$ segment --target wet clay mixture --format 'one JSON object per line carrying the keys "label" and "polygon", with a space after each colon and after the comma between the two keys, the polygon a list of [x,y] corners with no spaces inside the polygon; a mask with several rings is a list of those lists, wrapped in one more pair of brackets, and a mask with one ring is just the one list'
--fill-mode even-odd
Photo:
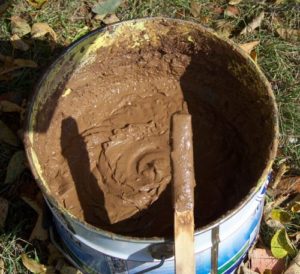
{"label": "wet clay mixture", "polygon": [[[97,227],[123,235],[140,236],[168,236],[173,234],[172,173],[170,161],[170,124],[172,115],[183,110],[185,102],[192,117],[193,130],[194,160],[196,182],[195,195],[195,227],[199,228],[215,220],[238,204],[249,191],[259,177],[264,162],[255,156],[260,150],[263,160],[265,151],[261,136],[256,128],[265,126],[264,121],[256,110],[255,102],[247,93],[247,89],[227,69],[229,56],[224,54],[226,48],[215,43],[211,44],[200,36],[194,38],[199,46],[192,45],[186,37],[173,36],[161,41],[159,45],[136,49],[117,48],[99,50],[95,59],[78,69],[56,92],[40,113],[37,128],[47,120],[51,121],[46,132],[35,135],[35,150],[39,159],[44,175],[53,194],[60,204],[74,215]],[[47,117],[47,108],[53,108],[52,117]]]}

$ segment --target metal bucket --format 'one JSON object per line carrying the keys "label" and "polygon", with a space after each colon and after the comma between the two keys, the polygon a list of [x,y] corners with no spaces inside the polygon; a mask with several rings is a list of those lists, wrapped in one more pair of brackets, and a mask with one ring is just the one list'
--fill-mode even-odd
{"label": "metal bucket", "polygon": [[[69,258],[85,273],[174,273],[173,244],[171,240],[163,238],[137,238],[119,235],[94,227],[70,214],[67,210],[54,199],[45,178],[37,155],[34,149],[34,135],[36,130],[37,116],[42,106],[47,103],[50,97],[69,76],[73,71],[87,62],[91,62],[96,51],[103,47],[108,47],[129,37],[132,47],[141,47],[145,41],[155,41],[165,34],[165,28],[159,29],[157,24],[166,22],[176,25],[178,31],[185,34],[195,30],[208,39],[212,39],[223,45],[228,50],[243,60],[243,65],[233,59],[228,62],[228,70],[246,86],[252,86],[258,101],[263,98],[267,98],[266,110],[262,108],[258,111],[268,111],[272,125],[268,133],[268,142],[269,152],[265,157],[259,180],[237,206],[220,218],[206,226],[195,231],[195,248],[197,273],[233,273],[240,263],[255,240],[258,233],[263,208],[264,196],[268,182],[272,164],[276,154],[278,133],[277,110],[273,93],[267,80],[255,62],[230,41],[219,37],[214,33],[194,23],[180,20],[157,18],[142,19],[122,22],[105,28],[93,31],[74,43],[51,65],[38,84],[29,110],[25,139],[27,155],[33,172],[38,183],[52,212],[56,231],[60,239],[60,246]],[[58,240],[52,235],[54,240]]]}

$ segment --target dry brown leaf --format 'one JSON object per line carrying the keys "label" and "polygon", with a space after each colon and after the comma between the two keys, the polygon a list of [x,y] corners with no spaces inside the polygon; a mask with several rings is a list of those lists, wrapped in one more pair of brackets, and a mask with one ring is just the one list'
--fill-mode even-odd
{"label": "dry brown leaf", "polygon": [[37,192],[39,193],[36,195],[34,200],[28,197],[22,196],[21,197],[25,202],[35,210],[38,215],[38,217],[35,225],[31,233],[29,240],[30,241],[34,239],[42,240],[43,241],[48,239],[48,232],[43,226],[43,211],[44,201],[41,192]]}
{"label": "dry brown leaf", "polygon": [[279,168],[276,174],[276,176],[273,182],[271,187],[272,189],[276,189],[282,178],[284,174],[288,171],[289,167],[284,163],[280,164]]}
{"label": "dry brown leaf", "polygon": [[34,260],[30,258],[29,258],[25,253],[21,255],[22,262],[24,266],[25,266],[27,270],[31,271],[33,273],[37,273],[42,274],[46,273],[47,269],[47,267],[45,265],[41,264]]}
{"label": "dry brown leaf", "polygon": [[27,67],[32,68],[36,68],[37,66],[37,65],[34,61],[26,59],[14,59],[11,57],[0,54],[0,61],[1,61],[5,64],[0,67],[0,75],[5,74],[9,72],[13,71],[17,69]]}
{"label": "dry brown leaf", "polygon": [[48,254],[48,262],[47,260],[48,265],[54,265],[59,259],[63,259],[64,257],[62,253],[56,248],[56,246],[51,243],[50,242],[47,246],[49,256]]}
{"label": "dry brown leaf", "polygon": [[284,273],[285,274],[295,274],[300,273],[300,251],[298,254],[293,260],[288,268]]}
{"label": "dry brown leaf", "polygon": [[201,10],[201,6],[202,6],[198,1],[192,0],[190,6],[190,11],[193,16],[194,17],[198,17],[200,14]]}
{"label": "dry brown leaf", "polygon": [[224,15],[228,17],[236,17],[240,14],[240,10],[235,6],[229,5],[224,11]]}
{"label": "dry brown leaf", "polygon": [[21,37],[31,32],[31,28],[29,24],[28,24],[26,20],[18,16],[12,16],[11,19],[11,28],[12,34],[15,34]]}
{"label": "dry brown leaf", "polygon": [[30,5],[36,8],[41,8],[43,5],[44,4],[48,1],[46,0],[26,0]]}
{"label": "dry brown leaf", "polygon": [[218,34],[226,38],[228,38],[231,34],[234,28],[230,21],[220,19],[216,23],[216,29]]}
{"label": "dry brown leaf", "polygon": [[23,110],[25,109],[20,106],[12,102],[4,100],[1,100],[0,103],[0,112],[20,112],[25,111]]}
{"label": "dry brown leaf", "polygon": [[281,194],[298,193],[300,193],[300,176],[295,176],[293,177],[288,177],[281,179],[277,186],[278,193]]}
{"label": "dry brown leaf", "polygon": [[265,270],[269,269],[273,271],[275,273],[282,273],[282,272],[285,268],[285,260],[283,259],[278,259],[274,258],[270,250],[268,249],[258,248],[254,248],[256,249],[253,249],[250,255],[251,269],[255,271],[260,273],[264,273]]}
{"label": "dry brown leaf", "polygon": [[1,257],[0,259],[0,274],[4,274],[5,273],[5,269],[4,262]]}
{"label": "dry brown leaf", "polygon": [[5,1],[5,0],[1,2],[0,5],[0,15],[4,13],[7,9],[11,3],[9,1]]}
{"label": "dry brown leaf", "polygon": [[56,42],[57,40],[57,36],[53,29],[46,23],[37,23],[33,24],[31,32],[32,38],[37,38],[47,35],[45,34],[49,34],[54,41]]}
{"label": "dry brown leaf", "polygon": [[276,29],[277,34],[282,38],[286,40],[300,40],[300,29],[296,29],[284,28],[280,27]]}
{"label": "dry brown leaf", "polygon": [[256,17],[244,28],[242,30],[240,33],[240,35],[249,34],[247,33],[253,32],[256,28],[260,27],[261,24],[264,18],[264,13],[263,11]]}
{"label": "dry brown leaf", "polygon": [[1,197],[0,198],[0,228],[2,228],[4,226],[6,219],[8,211],[9,205],[8,201],[5,199]]}
{"label": "dry brown leaf", "polygon": [[248,43],[239,44],[239,47],[245,51],[246,53],[250,55],[252,51],[260,42],[259,40],[254,40],[256,41],[246,42]]}
{"label": "dry brown leaf", "polygon": [[27,51],[29,49],[29,45],[22,40],[17,34],[13,34],[10,38],[11,43],[13,47],[13,48],[18,49],[23,51]]}
{"label": "dry brown leaf", "polygon": [[231,0],[227,3],[231,5],[236,5],[240,3],[242,0]]}
{"label": "dry brown leaf", "polygon": [[109,14],[111,15],[107,15],[102,21],[107,25],[115,23],[120,21],[118,17],[117,18],[116,14]]}
{"label": "dry brown leaf", "polygon": [[71,266],[64,264],[60,270],[60,273],[63,274],[81,274],[83,273],[79,270]]}
{"label": "dry brown leaf", "polygon": [[250,54],[250,57],[254,60],[252,61],[257,62],[257,52],[254,50],[252,50]]}

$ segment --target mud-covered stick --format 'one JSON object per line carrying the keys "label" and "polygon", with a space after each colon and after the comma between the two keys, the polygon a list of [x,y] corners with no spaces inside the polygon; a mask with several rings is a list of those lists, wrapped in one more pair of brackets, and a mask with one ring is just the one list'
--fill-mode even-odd
{"label": "mud-covered stick", "polygon": [[172,150],[171,155],[173,175],[174,210],[174,228],[175,250],[175,268],[177,274],[190,274],[195,273],[194,240],[194,216],[193,212],[194,206],[194,191],[195,183],[193,157],[192,129],[191,122],[191,116],[188,114],[183,114],[174,114],[172,118],[171,134],[172,142]]}

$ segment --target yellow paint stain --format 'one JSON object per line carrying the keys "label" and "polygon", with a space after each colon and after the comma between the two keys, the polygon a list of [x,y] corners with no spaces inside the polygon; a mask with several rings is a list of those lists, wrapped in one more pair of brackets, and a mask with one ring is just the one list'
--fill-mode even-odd
{"label": "yellow paint stain", "polygon": [[63,92],[62,97],[66,97],[73,91],[69,88],[67,89]]}

